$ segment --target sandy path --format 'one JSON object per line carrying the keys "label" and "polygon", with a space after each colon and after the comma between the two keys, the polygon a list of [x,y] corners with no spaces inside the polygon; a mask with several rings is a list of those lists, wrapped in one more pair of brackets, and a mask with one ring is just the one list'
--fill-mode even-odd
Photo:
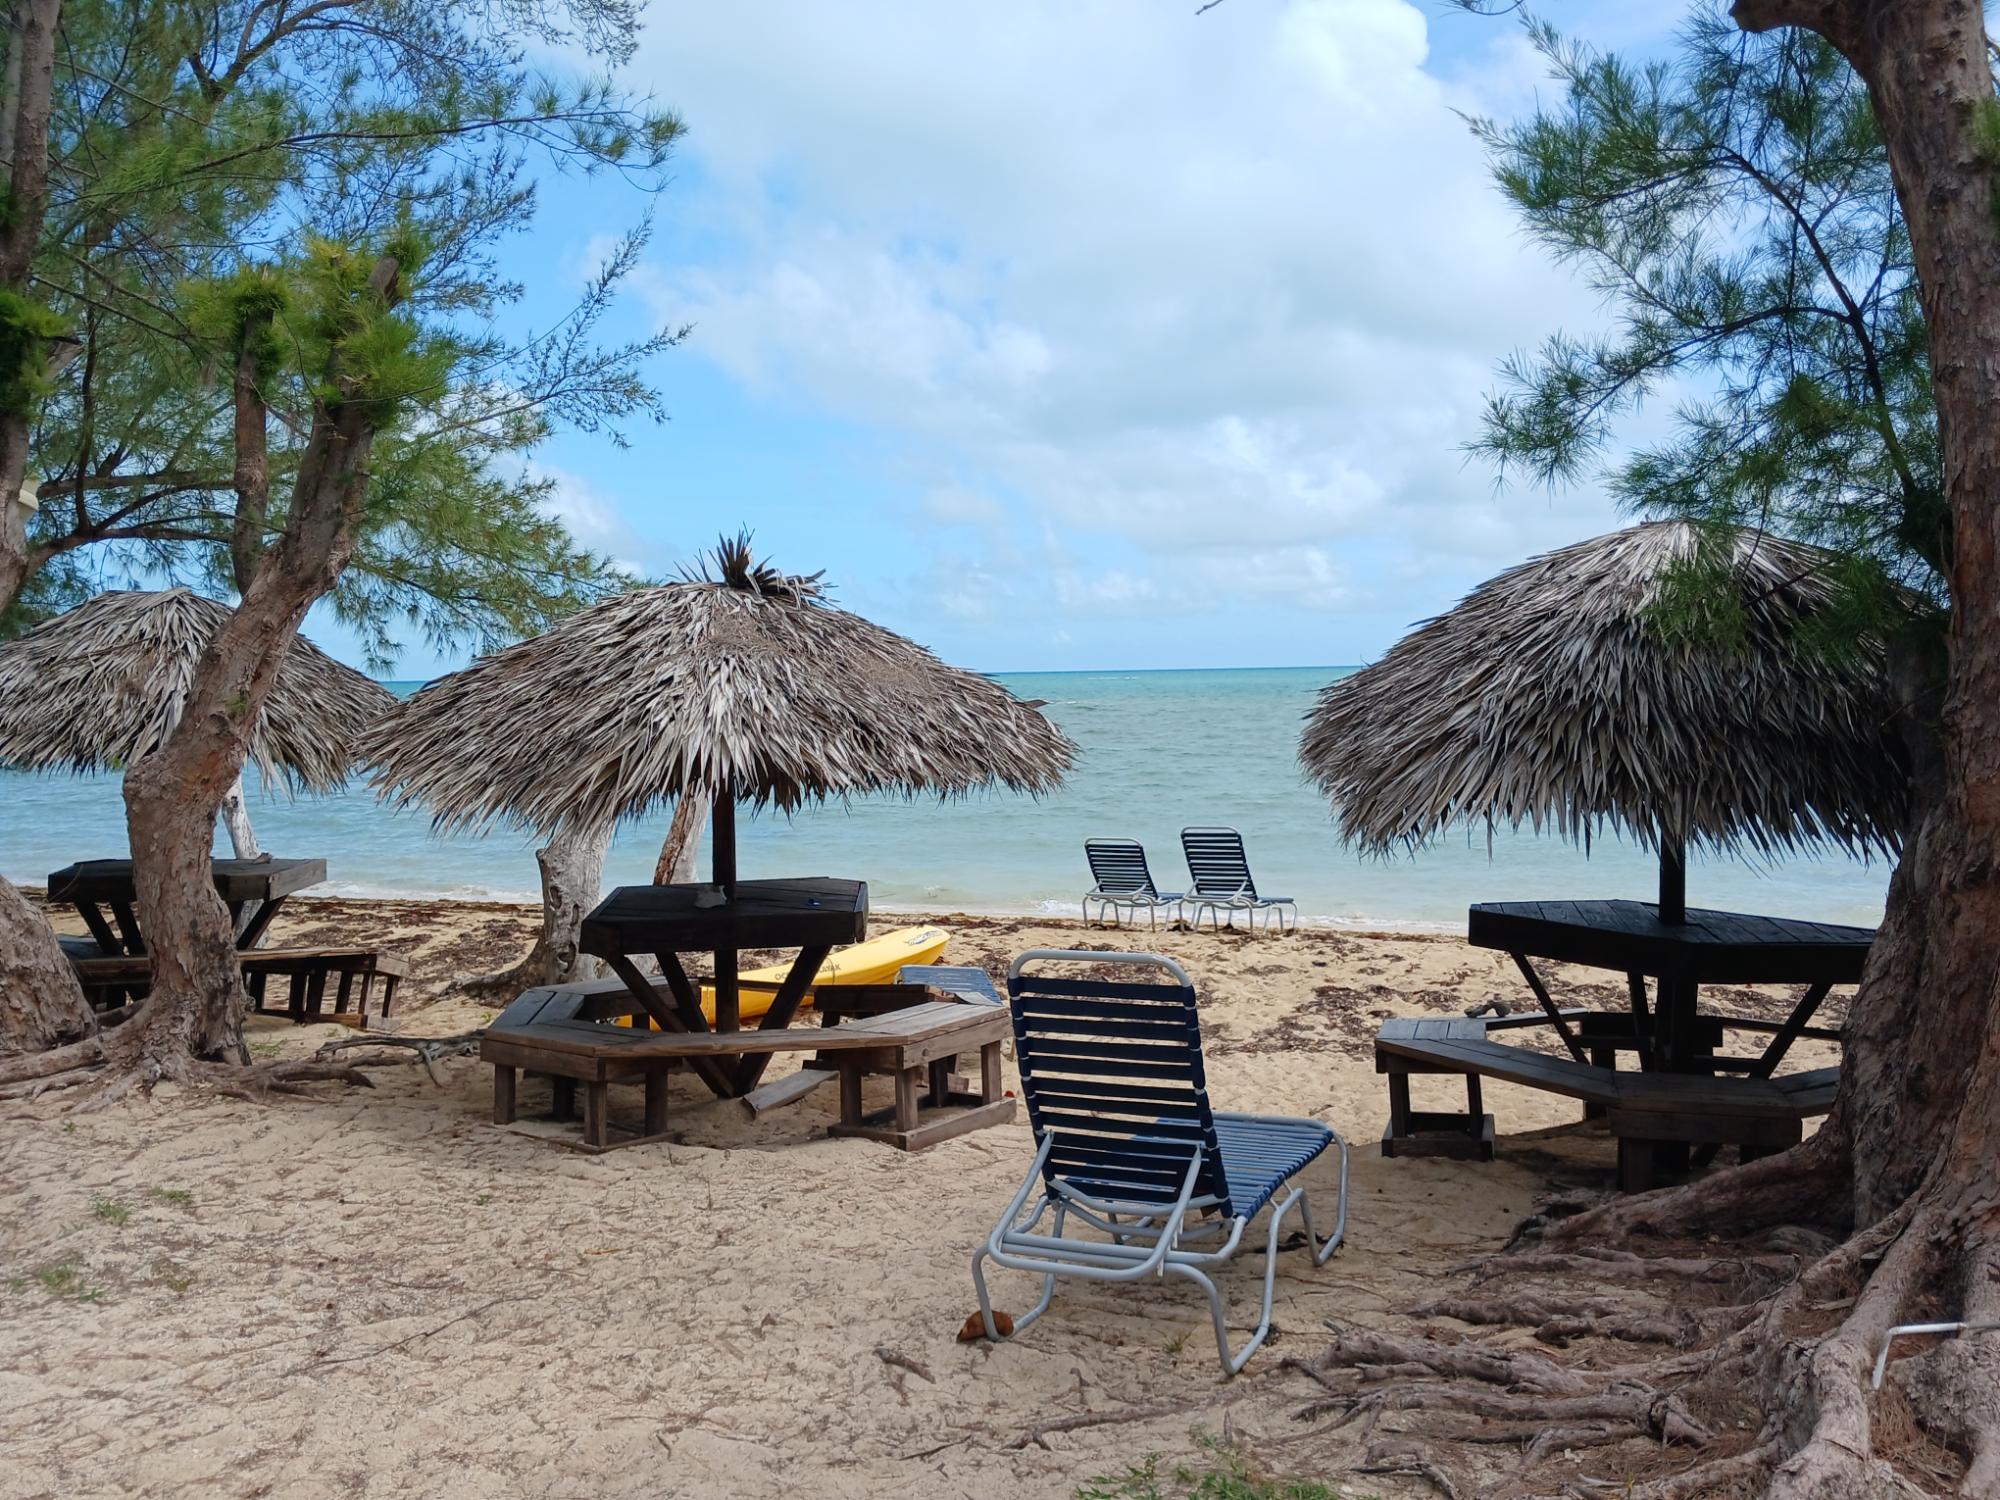
{"label": "sandy path", "polygon": [[[973,1307],[967,1259],[1015,1188],[1031,1152],[1024,1124],[981,1132],[916,1155],[825,1136],[827,1093],[758,1121],[677,1078],[670,1123],[686,1142],[588,1158],[486,1123],[490,1070],[471,1060],[381,1074],[381,1087],[263,1105],[173,1096],[81,1114],[57,1098],[0,1107],[0,1496],[393,1496],[1061,1496],[1150,1453],[1187,1454],[1191,1427],[1219,1428],[1222,1409],[1049,1437],[1048,1447],[1008,1445],[1039,1417],[1219,1393],[1213,1346],[1193,1288],[1069,1289],[1019,1344],[957,1345],[953,1334]],[[1349,1246],[1319,1271],[1294,1252],[1280,1270],[1275,1347],[1251,1371],[1319,1342],[1325,1318],[1386,1323],[1459,1260],[1502,1240],[1550,1178],[1601,1182],[1611,1157],[1602,1140],[1523,1138],[1573,1118],[1567,1102],[1500,1085],[1486,1095],[1506,1137],[1493,1164],[1383,1160],[1375,1145],[1387,1108],[1365,1044],[1382,1014],[1440,1011],[1516,990],[1502,959],[1447,940],[1308,934],[1280,939],[1148,934],[1143,942],[1186,961],[1203,987],[1212,1094],[1220,1105],[1325,1118],[1354,1143]],[[392,929],[425,954],[413,1000],[435,993],[453,957],[522,929],[519,912],[412,902],[407,925],[384,904],[297,902],[293,933]],[[1233,1428],[1272,1464],[1385,1496],[1425,1493],[1405,1481],[1345,1476],[1355,1451],[1347,1434],[1285,1444],[1304,1394],[1291,1376],[1258,1384],[1228,1408]],[[941,918],[966,934],[949,957],[972,962],[1084,936],[1075,925]],[[262,1022],[258,1051],[301,1052],[339,1031]],[[405,1012],[409,1030],[455,1030],[479,1015],[451,1002]],[[1253,1305],[1256,1257],[1225,1273],[1239,1311]],[[1330,1209],[1334,1171],[1326,1158],[1305,1179]],[[1028,1302],[1022,1278],[1000,1283],[1003,1306]],[[923,1365],[930,1381],[881,1360],[881,1348]]]}

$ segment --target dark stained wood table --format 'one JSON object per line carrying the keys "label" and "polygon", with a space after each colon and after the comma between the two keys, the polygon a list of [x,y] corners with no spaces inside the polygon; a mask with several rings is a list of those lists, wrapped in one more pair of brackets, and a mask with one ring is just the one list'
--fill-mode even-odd
{"label": "dark stained wood table", "polygon": [[[104,954],[139,956],[146,952],[137,913],[132,861],[128,858],[80,861],[50,874],[47,883],[48,900],[74,904]],[[322,859],[213,859],[214,886],[230,911],[239,950],[255,948],[287,897],[326,880],[327,864]],[[259,904],[247,923],[241,919],[244,909],[252,902]]]}
{"label": "dark stained wood table", "polygon": [[[1468,940],[1475,945],[1509,952],[1574,1058],[1586,1062],[1586,1045],[1559,1012],[1531,960],[1540,959],[1616,971],[1627,975],[1635,1037],[1642,1067],[1661,1072],[1713,1072],[1731,1060],[1716,1058],[1697,1025],[1698,992],[1703,984],[1801,984],[1806,991],[1760,1056],[1736,1069],[1768,1079],[1834,984],[1858,984],[1875,933],[1871,928],[1698,909],[1687,909],[1684,922],[1662,922],[1656,904],[1627,900],[1474,903],[1468,916]],[[1645,980],[1655,980],[1656,1000],[1649,1014]]]}
{"label": "dark stained wood table", "polygon": [[[725,900],[716,884],[644,885],[618,888],[582,921],[580,951],[604,959],[656,1022],[670,1032],[740,1031],[737,956],[746,949],[797,948],[799,953],[758,1028],[775,1031],[787,1027],[831,948],[865,939],[869,898],[865,882],[820,878],[737,881],[733,898]],[[692,1057],[689,1064],[720,1097],[742,1096],[754,1089],[769,1061],[769,1052],[736,1058]],[[680,961],[681,952],[715,953],[715,1023],[711,1028],[701,1008],[699,992]],[[670,1003],[633,962],[637,955],[653,955],[671,994]]]}

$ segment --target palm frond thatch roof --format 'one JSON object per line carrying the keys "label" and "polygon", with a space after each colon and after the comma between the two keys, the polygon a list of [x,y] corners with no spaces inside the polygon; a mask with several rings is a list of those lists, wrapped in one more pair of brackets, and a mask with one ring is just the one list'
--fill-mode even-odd
{"label": "palm frond thatch roof", "polygon": [[825,601],[814,578],[789,577],[753,564],[740,542],[719,553],[721,571],[630,592],[581,611],[545,634],[504,649],[425,687],[369,736],[363,748],[380,795],[399,806],[424,801],[440,828],[482,828],[503,822],[547,832],[635,816],[684,793],[712,796],[727,788],[740,800],[792,809],[808,801],[876,792],[955,795],[992,783],[1036,794],[1058,785],[1076,750],[1060,731],[989,678],[950,667],[916,644]]}
{"label": "palm frond thatch roof", "polygon": [[[180,717],[199,656],[232,611],[224,604],[176,587],[167,591],[110,591],[46,622],[17,640],[0,645],[0,764],[25,769],[87,771],[125,768],[161,743]],[[268,783],[283,777],[295,790],[331,791],[344,784],[360,731],[394,706],[393,694],[300,638],[294,641],[250,738],[249,754]]]}
{"label": "palm frond thatch roof", "polygon": [[[1609,824],[1651,848],[1665,841],[1767,854],[1826,841],[1857,852],[1895,850],[1907,804],[1906,763],[1878,653],[1865,642],[1839,660],[1800,645],[1801,630],[1832,599],[1827,553],[1748,529],[1719,538],[1683,522],[1646,523],[1539,556],[1479,586],[1452,611],[1421,624],[1376,663],[1322,691],[1302,733],[1301,764],[1334,804],[1344,835],[1368,851],[1419,843],[1460,822],[1529,827],[1584,843]],[[1727,647],[1662,629],[1658,607],[1667,579],[1706,546],[1701,568],[1737,582],[1744,628]]]}

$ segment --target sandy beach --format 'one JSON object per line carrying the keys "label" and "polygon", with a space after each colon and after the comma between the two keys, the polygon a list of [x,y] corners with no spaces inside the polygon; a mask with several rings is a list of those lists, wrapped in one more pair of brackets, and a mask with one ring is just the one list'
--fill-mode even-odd
{"label": "sandy beach", "polygon": [[[971,1496],[1061,1497],[1158,1454],[1171,1463],[1225,1432],[1265,1472],[1316,1477],[1349,1495],[1430,1495],[1420,1479],[1354,1475],[1360,1432],[1295,1418],[1313,1391],[1281,1361],[1324,1344],[1327,1321],[1389,1325],[1464,1259],[1496,1248],[1549,1187],[1606,1186],[1613,1153],[1565,1101],[1499,1084],[1486,1091],[1502,1137],[1493,1163],[1383,1159],[1378,1147],[1387,1104],[1368,1043],[1385,1016],[1457,1012],[1495,995],[1527,1000],[1507,959],[1449,938],[1304,931],[1290,936],[1088,931],[1076,923],[935,914],[955,935],[946,961],[1003,970],[1027,946],[1147,947],[1183,961],[1200,984],[1211,1091],[1218,1107],[1317,1116],[1353,1145],[1348,1244],[1322,1269],[1295,1250],[1281,1262],[1274,1339],[1235,1383],[1222,1382],[1198,1295],[1173,1282],[1112,1291],[1071,1285],[1023,1340],[998,1347],[954,1341],[974,1303],[967,1261],[1016,1187],[1031,1153],[1025,1119],[909,1155],[870,1142],[827,1139],[831,1090],[758,1120],[677,1076],[669,1116],[676,1141],[590,1157],[490,1123],[490,1069],[471,1058],[377,1071],[376,1086],[257,1103],[177,1093],[80,1113],[66,1095],[0,1105],[0,1452],[0,1496]],[[277,944],[365,940],[409,953],[415,970],[390,1025],[405,1034],[458,1032],[491,1014],[444,993],[453,975],[501,964],[525,947],[534,914],[503,905],[298,898],[278,924]],[[302,1056],[348,1028],[252,1022],[259,1056]],[[1623,989],[1559,967],[1550,976],[1559,998],[1617,1005]],[[1159,1415],[1028,1438],[1047,1419],[1137,1406]],[[1239,1316],[1252,1314],[1259,1258],[1247,1255],[1223,1276]],[[1710,1004],[1781,1015],[1782,995],[1722,990]],[[1330,1212],[1336,1173],[1328,1155],[1304,1179]],[[1025,1307],[1030,1284],[1001,1272],[1000,1305]],[[527,1084],[524,1115],[546,1109],[546,1086]],[[1790,1065],[1815,1067],[1831,1055],[1802,1045]]]}

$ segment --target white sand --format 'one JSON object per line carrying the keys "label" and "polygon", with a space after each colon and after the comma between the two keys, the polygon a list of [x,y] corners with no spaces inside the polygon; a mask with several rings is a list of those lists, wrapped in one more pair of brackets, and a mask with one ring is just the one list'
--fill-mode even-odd
{"label": "white sand", "polygon": [[[1178,1458],[1226,1419],[1264,1463],[1375,1496],[1428,1494],[1418,1481],[1348,1475],[1360,1447],[1353,1429],[1301,1438],[1302,1381],[1287,1375],[1228,1390],[1229,1406],[1048,1437],[1046,1446],[1009,1446],[1037,1418],[1223,1394],[1201,1299],[1191,1286],[1065,1287],[1049,1315],[1016,1343],[959,1345],[953,1336],[974,1306],[967,1261],[1016,1187],[1031,1153],[1024,1120],[909,1155],[873,1143],[825,1138],[831,1091],[758,1121],[677,1077],[670,1124],[686,1141],[588,1157],[488,1124],[490,1069],[469,1059],[378,1074],[380,1087],[260,1104],[174,1094],[80,1114],[61,1096],[0,1107],[0,1496],[990,1496],[1057,1497],[1154,1452]],[[1181,958],[1202,987],[1212,1095],[1219,1106],[1321,1117],[1354,1146],[1348,1245],[1323,1269],[1295,1250],[1281,1264],[1274,1339],[1246,1379],[1324,1341],[1326,1319],[1388,1324],[1462,1259],[1498,1245],[1554,1174],[1573,1184],[1606,1181],[1612,1152],[1601,1138],[1524,1139],[1576,1116],[1569,1102],[1503,1085],[1486,1090],[1504,1138],[1492,1164],[1382,1159],[1377,1145],[1387,1106],[1367,1043],[1383,1015],[1452,1012],[1496,993],[1523,999],[1507,960],[1447,939],[1157,934],[1135,941]],[[391,930],[421,965],[402,1026],[445,1033],[480,1019],[463,1004],[420,1004],[467,955],[520,942],[526,916],[516,909],[424,903],[297,902],[279,939]],[[1026,947],[1109,943],[1073,924],[942,918],[964,932],[947,961],[992,963]],[[293,1056],[344,1030],[257,1022],[256,1050]],[[1223,1278],[1240,1317],[1254,1313],[1259,1257],[1245,1256]],[[1328,1156],[1305,1179],[1330,1218],[1335,1174]],[[1001,1272],[1000,1304],[1025,1308],[1031,1283]],[[1566,995],[1607,977],[1555,971]],[[923,1365],[929,1381],[880,1359],[881,1348]],[[528,1084],[524,1113],[545,1107],[545,1089]]]}

